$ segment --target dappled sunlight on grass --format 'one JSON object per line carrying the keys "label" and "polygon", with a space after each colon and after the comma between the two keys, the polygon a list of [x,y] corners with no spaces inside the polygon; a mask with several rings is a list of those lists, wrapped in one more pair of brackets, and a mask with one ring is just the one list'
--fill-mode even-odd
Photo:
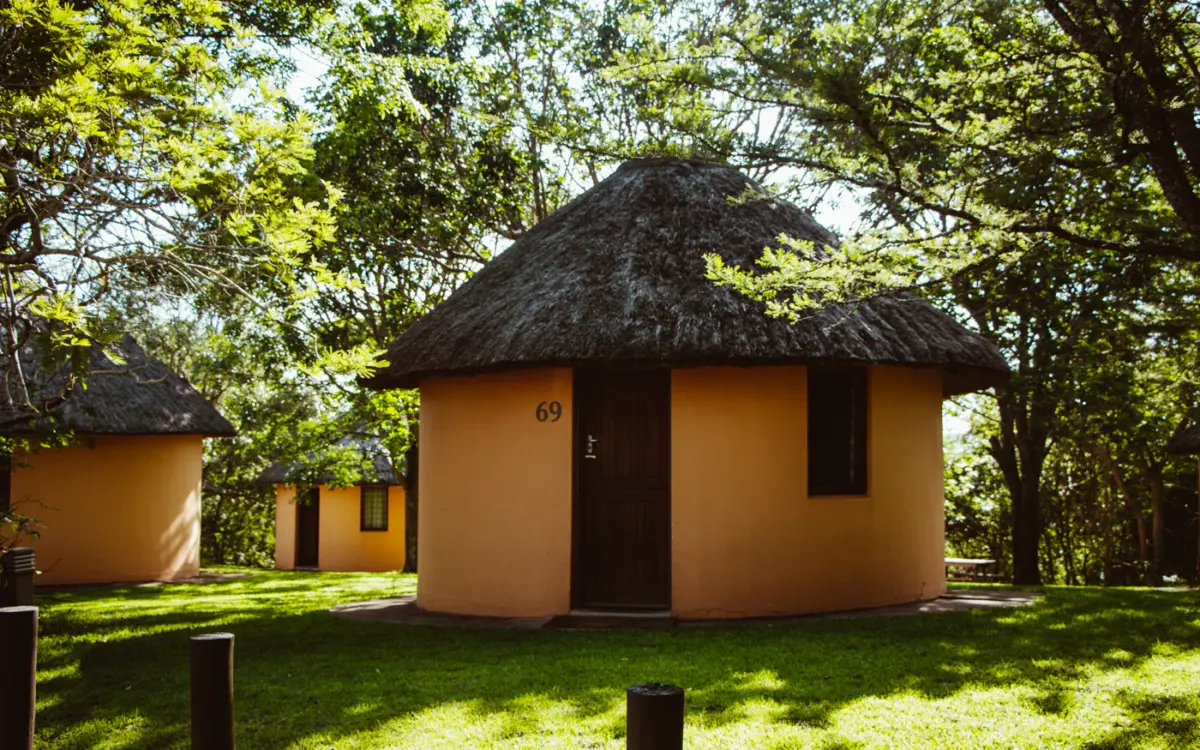
{"label": "dappled sunlight on grass", "polygon": [[768,691],[772,691],[780,689],[784,687],[784,683],[773,670],[759,670],[758,672],[752,673],[734,673],[733,678],[742,681],[742,688],[747,690]]}
{"label": "dappled sunlight on grass", "polygon": [[39,648],[39,748],[187,748],[187,636],[216,629],[235,632],[238,745],[248,748],[623,748],[625,687],[645,680],[672,682],[687,688],[687,748],[1076,747],[1128,748],[1185,747],[1200,745],[1200,601],[1195,593],[1047,588],[1044,600],[1028,608],[896,618],[806,621],[667,630],[591,631],[523,631],[442,629],[340,619],[326,611],[335,604],[415,592],[414,576],[261,572],[244,578],[204,584],[53,592],[41,599],[43,635]]}
{"label": "dappled sunlight on grass", "polygon": [[[612,700],[605,712],[584,711],[572,701],[555,699],[543,694],[526,694],[511,699],[502,706],[492,705],[484,699],[445,702],[402,718],[394,718],[373,729],[342,738],[346,747],[398,747],[459,748],[492,746],[542,748],[623,747],[624,727],[623,703]],[[301,739],[289,747],[302,748],[327,747],[336,743],[335,735],[321,734]]]}

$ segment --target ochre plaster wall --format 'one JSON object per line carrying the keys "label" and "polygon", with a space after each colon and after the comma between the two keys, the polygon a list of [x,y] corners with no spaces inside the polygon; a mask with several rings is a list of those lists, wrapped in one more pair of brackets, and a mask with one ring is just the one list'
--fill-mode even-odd
{"label": "ochre plaster wall", "polygon": [[275,561],[275,568],[281,570],[293,570],[295,558],[296,509],[294,501],[295,497],[295,487],[290,485],[276,485]]}
{"label": "ochre plaster wall", "polygon": [[746,617],[862,608],[937,597],[944,590],[943,487],[941,443],[941,376],[937,371],[890,367],[871,368],[869,379],[869,492],[863,497],[807,497],[807,447],[805,369],[801,367],[676,369],[672,377],[672,521],[673,613],[684,618]]}
{"label": "ochre plaster wall", "polygon": [[41,538],[32,542],[41,574],[36,581],[40,585],[175,579],[196,575],[199,567],[200,499],[203,438],[193,435],[161,435],[153,436],[99,436],[91,439],[94,449],[82,444],[59,450],[44,450],[23,459],[29,466],[15,468],[12,477],[12,500],[24,513],[42,521]]}
{"label": "ochre plaster wall", "polygon": [[[418,604],[433,611],[480,614],[537,616],[568,612],[570,600],[572,464],[572,372],[568,369],[550,369],[428,380],[421,382],[418,581]],[[539,402],[560,401],[563,413],[557,421],[538,422],[535,415]]]}
{"label": "ochre plaster wall", "polygon": [[[318,549],[318,569],[328,571],[359,572],[379,572],[403,569],[405,562],[405,493],[402,486],[388,487],[388,529],[384,531],[361,531],[361,487],[337,488],[320,486]],[[295,487],[280,485],[276,489],[276,569],[294,570],[296,520]]]}

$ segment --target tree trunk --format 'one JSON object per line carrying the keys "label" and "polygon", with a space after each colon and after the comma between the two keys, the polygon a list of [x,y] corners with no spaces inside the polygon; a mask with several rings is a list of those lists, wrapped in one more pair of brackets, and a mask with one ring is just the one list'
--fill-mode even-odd
{"label": "tree trunk", "polygon": [[225,565],[227,560],[226,544],[220,533],[222,524],[221,525],[225,503],[225,498],[223,494],[217,494],[218,498],[202,533],[202,539],[206,536],[210,541],[209,550],[213,558],[202,561],[206,565]]}
{"label": "tree trunk", "polygon": [[1164,489],[1163,472],[1163,464],[1159,462],[1147,462],[1147,477],[1150,491],[1152,510],[1152,555],[1150,569],[1150,584],[1156,586],[1161,586],[1163,575],[1164,543],[1164,522],[1162,509]]}
{"label": "tree trunk", "polygon": [[1148,568],[1148,547],[1147,534],[1144,515],[1126,486],[1115,463],[1108,454],[1105,454],[1108,462],[1111,475],[1117,488],[1124,499],[1127,510],[1132,514],[1136,522],[1139,562],[1139,583],[1146,582],[1141,577]]}
{"label": "tree trunk", "polygon": [[[990,439],[989,452],[1000,468],[1012,501],[1012,545],[1013,583],[1020,585],[1041,585],[1039,550],[1042,530],[1040,482],[1048,449],[1049,427],[1055,413],[1055,399],[1046,391],[1055,358],[1062,344],[1049,333],[1046,322],[1022,303],[1018,305],[1019,333],[1011,343],[1016,355],[1016,372],[1020,377],[1019,382],[995,387],[995,395],[999,416],[999,431]],[[976,293],[963,281],[955,286],[957,301],[970,311],[984,337],[998,343],[998,338],[993,332],[991,306],[985,295]],[[1031,287],[1029,294],[1036,295],[1039,290]]]}
{"label": "tree trunk", "polygon": [[[1075,492],[1072,474],[1068,471],[1063,480],[1067,489],[1061,492],[1062,502],[1061,507],[1057,513],[1055,523],[1066,585],[1078,585],[1078,578],[1076,560],[1078,552],[1075,548],[1076,542],[1076,535],[1072,533],[1073,525],[1076,521],[1075,506]],[[1050,504],[1049,508],[1053,509],[1055,504]],[[1051,557],[1054,552],[1050,551]]]}
{"label": "tree trunk", "polygon": [[1039,490],[1040,478],[1040,465],[1036,471],[1027,471],[1022,474],[1017,495],[1013,496],[1013,583],[1020,585],[1041,585],[1041,578],[1039,560],[1039,551],[1041,532],[1041,514]]}
{"label": "tree trunk", "polygon": [[1115,551],[1116,515],[1114,510],[1115,502],[1113,498],[1113,490],[1111,482],[1104,482],[1104,489],[1106,498],[1104,512],[1105,525],[1103,558],[1102,559],[1102,573],[1104,585],[1109,586],[1115,585],[1116,570],[1114,565]]}
{"label": "tree trunk", "polygon": [[[1039,551],[1041,532],[1041,514],[1039,492],[1042,461],[1018,463],[1016,446],[1011,434],[998,438],[993,438],[991,442],[991,453],[1000,466],[1012,501],[1012,543],[1013,583],[1021,585],[1040,585]],[[1020,451],[1027,456],[1031,451]]]}
{"label": "tree trunk", "polygon": [[417,573],[418,564],[419,478],[419,447],[415,441],[406,452],[405,499],[405,561],[404,572],[411,573]]}
{"label": "tree trunk", "polygon": [[[1104,524],[1104,507],[1100,492],[1100,485],[1094,472],[1089,469],[1083,514],[1084,522],[1084,537],[1086,541],[1081,545],[1083,553],[1083,584],[1090,586],[1100,585],[1102,579],[1103,541],[1104,533],[1099,530],[1106,528]],[[1087,463],[1081,460],[1081,466]]]}

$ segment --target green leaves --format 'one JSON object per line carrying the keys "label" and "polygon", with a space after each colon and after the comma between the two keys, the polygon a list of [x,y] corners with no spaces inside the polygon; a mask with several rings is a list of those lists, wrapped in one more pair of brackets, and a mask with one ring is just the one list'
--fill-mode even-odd
{"label": "green leaves", "polygon": [[[711,3],[703,1],[672,5],[665,25],[647,11],[622,24],[639,42],[610,63],[605,73],[620,84],[681,91],[639,114],[682,130],[792,197],[817,203],[830,189],[849,193],[862,209],[858,222],[838,246],[819,250],[785,237],[767,247],[754,268],[729,268],[714,254],[706,258],[708,278],[762,302],[767,313],[795,319],[819,303],[849,303],[902,288],[924,294],[976,328],[1002,350],[1016,370],[1010,386],[997,390],[997,412],[986,445],[1010,494],[1019,573],[1036,580],[1040,529],[1051,513],[1065,546],[1073,546],[1081,519],[1059,496],[1094,504],[1109,467],[1096,467],[1095,452],[1106,440],[1132,497],[1146,497],[1139,478],[1160,482],[1167,425],[1178,422],[1192,393],[1195,261],[1200,260],[1200,168],[1193,147],[1200,103],[1193,60],[1200,56],[1200,16],[1190,3],[1168,2],[1136,5],[987,0],[898,3],[888,1]],[[1041,483],[1043,469],[1074,484],[1089,475],[1088,497],[1061,488],[1051,497]],[[1064,551],[1063,570],[1079,563]]]}
{"label": "green leaves", "polygon": [[3,342],[5,360],[42,324],[62,333],[56,340],[69,347],[105,337],[100,306],[112,294],[168,299],[181,291],[244,295],[253,293],[237,279],[261,267],[289,268],[302,263],[315,246],[332,238],[332,218],[323,195],[300,201],[287,197],[287,186],[311,161],[311,119],[287,113],[270,80],[278,66],[258,43],[259,30],[238,20],[239,8],[216,0],[191,0],[180,5],[144,0],[104,0],[86,7],[50,2],[16,2],[0,8],[0,70],[21,72],[24,83],[0,76],[0,100],[0,259],[19,291],[2,310],[6,326],[18,335]]}

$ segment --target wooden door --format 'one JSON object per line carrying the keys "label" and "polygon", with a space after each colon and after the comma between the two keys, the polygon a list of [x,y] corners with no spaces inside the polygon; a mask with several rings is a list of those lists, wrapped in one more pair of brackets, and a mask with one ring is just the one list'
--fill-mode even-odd
{"label": "wooden door", "polygon": [[670,412],[669,371],[639,371],[619,373],[577,373],[575,381],[577,474],[574,590],[574,606],[592,609],[670,609]]}
{"label": "wooden door", "polygon": [[319,509],[320,503],[319,488],[311,488],[307,503],[296,502],[296,522],[295,567],[318,567],[319,563],[318,551],[319,547]]}

